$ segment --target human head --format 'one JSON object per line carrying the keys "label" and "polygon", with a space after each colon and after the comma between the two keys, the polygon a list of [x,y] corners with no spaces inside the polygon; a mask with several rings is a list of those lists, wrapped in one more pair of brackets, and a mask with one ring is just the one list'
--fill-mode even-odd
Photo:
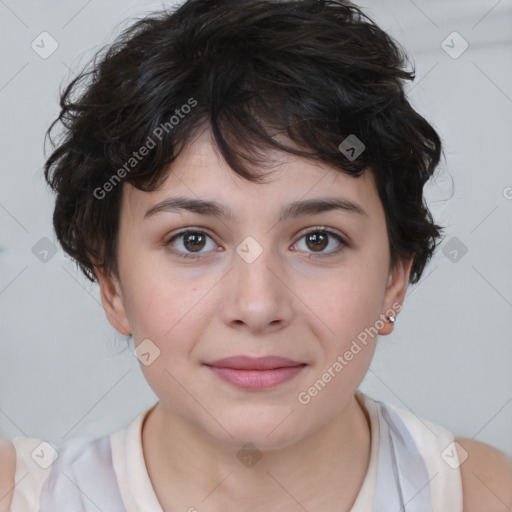
{"label": "human head", "polygon": [[[89,278],[100,280],[103,303],[109,320],[122,334],[132,334],[138,346],[147,338],[162,354],[142,371],[165,407],[222,442],[239,444],[252,439],[258,446],[277,449],[307,436],[339,411],[360,383],[370,363],[374,344],[354,347],[354,359],[310,405],[294,399],[331,364],[334,372],[338,354],[352,350],[351,342],[379,321],[387,326],[379,332],[390,333],[390,325],[378,317],[395,303],[401,305],[409,277],[415,283],[432,253],[439,232],[423,200],[422,188],[440,160],[440,141],[434,129],[408,104],[402,84],[414,74],[403,69],[404,57],[397,44],[353,5],[343,1],[191,0],[172,13],[155,14],[133,25],[99,58],[92,70],[77,77],[64,92],[60,119],[65,127],[64,137],[46,163],[46,177],[57,193],[54,224],[60,242]],[[277,218],[280,204],[287,204],[311,191],[342,192],[364,204],[371,220],[365,224],[362,216],[343,221],[355,241],[340,258],[318,263],[291,254],[284,245],[298,234],[299,222],[270,224]],[[230,203],[239,220],[231,224],[208,221],[208,228],[231,249],[202,263],[186,265],[166,251],[177,221],[162,216],[149,227],[142,218],[150,208],[178,192]],[[292,389],[289,382],[267,394],[261,393],[240,395],[212,380],[204,361],[240,353],[283,354],[306,362],[299,389]],[[247,235],[264,245],[261,257],[248,264],[234,252]],[[338,146],[353,134],[364,144],[364,151],[352,160]],[[301,411],[271,438],[266,433],[281,419],[285,402]],[[215,421],[194,405],[183,390],[215,409]],[[200,218],[184,217],[188,226]],[[218,425],[229,425],[229,437]]]}

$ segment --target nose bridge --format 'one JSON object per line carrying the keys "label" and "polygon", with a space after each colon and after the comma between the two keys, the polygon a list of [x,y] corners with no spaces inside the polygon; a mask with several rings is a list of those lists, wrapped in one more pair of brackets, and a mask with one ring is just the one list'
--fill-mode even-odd
{"label": "nose bridge", "polygon": [[[259,293],[262,299],[267,298],[274,293],[275,283],[276,278],[273,272],[269,269],[278,266],[277,261],[273,256],[274,252],[270,246],[270,236],[263,241],[263,235],[259,236],[248,236],[236,247],[235,268],[235,279],[241,288],[240,292],[252,294],[253,293]],[[259,238],[260,242],[256,239]]]}
{"label": "nose bridge", "polygon": [[282,282],[275,274],[279,275],[281,267],[273,249],[264,245],[269,243],[270,237],[267,237],[265,242],[260,243],[255,236],[248,236],[237,246],[233,261],[233,266],[229,284],[230,290],[226,293],[227,299],[224,303],[224,320],[230,324],[244,322],[250,329],[263,330],[267,325],[279,323],[289,319],[291,312],[290,296]]}

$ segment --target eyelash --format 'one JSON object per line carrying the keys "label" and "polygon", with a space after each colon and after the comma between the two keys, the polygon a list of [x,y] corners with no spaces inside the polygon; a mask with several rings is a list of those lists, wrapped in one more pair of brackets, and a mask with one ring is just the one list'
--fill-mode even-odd
{"label": "eyelash", "polygon": [[[308,253],[314,257],[318,256],[325,257],[335,256],[347,247],[348,245],[340,235],[329,229],[322,227],[315,227],[306,232],[301,235],[300,240],[306,236],[315,233],[324,233],[337,240],[340,244],[338,248],[327,253]],[[191,233],[204,235],[211,239],[211,237],[205,232],[199,229],[185,229],[172,236],[165,244],[165,246],[169,246],[174,241],[180,237]],[[201,258],[201,253],[194,254],[181,252],[174,249],[169,249],[176,255],[184,259],[191,259],[195,260]]]}

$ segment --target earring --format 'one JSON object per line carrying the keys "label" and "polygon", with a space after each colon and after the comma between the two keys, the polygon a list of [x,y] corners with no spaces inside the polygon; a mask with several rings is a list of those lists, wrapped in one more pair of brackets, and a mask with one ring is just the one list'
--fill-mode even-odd
{"label": "earring", "polygon": [[395,323],[396,319],[397,318],[393,316],[389,316],[387,317],[389,322],[393,324]]}

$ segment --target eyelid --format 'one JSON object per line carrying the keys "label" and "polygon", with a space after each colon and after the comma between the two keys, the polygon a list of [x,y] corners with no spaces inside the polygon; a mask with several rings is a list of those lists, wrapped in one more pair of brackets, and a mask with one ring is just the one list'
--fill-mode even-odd
{"label": "eyelid", "polygon": [[305,235],[319,231],[323,231],[333,235],[337,235],[345,244],[349,244],[347,237],[341,232],[333,228],[326,226],[310,226],[312,227],[306,228],[298,233],[299,240]]}
{"label": "eyelid", "polygon": [[[293,243],[293,247],[305,236],[312,233],[321,232],[325,232],[328,236],[337,240],[339,244],[337,248],[328,252],[306,252],[312,257],[327,258],[330,256],[335,256],[344,249],[352,245],[347,240],[346,236],[337,230],[326,226],[311,226],[300,231],[297,235],[297,240]],[[189,233],[200,233],[205,235],[217,244],[214,237],[207,228],[189,226],[179,230],[165,238],[163,245],[167,247],[175,240]],[[211,253],[220,252],[219,250],[215,251],[210,250],[204,253],[202,252],[192,253],[184,252],[173,248],[168,250],[179,257],[192,260],[211,256]]]}
{"label": "eyelid", "polygon": [[191,232],[196,233],[202,233],[208,236],[213,239],[215,238],[207,228],[190,226],[185,228],[179,229],[175,232],[173,232],[164,238],[164,244],[168,244],[174,239],[180,236]]}

